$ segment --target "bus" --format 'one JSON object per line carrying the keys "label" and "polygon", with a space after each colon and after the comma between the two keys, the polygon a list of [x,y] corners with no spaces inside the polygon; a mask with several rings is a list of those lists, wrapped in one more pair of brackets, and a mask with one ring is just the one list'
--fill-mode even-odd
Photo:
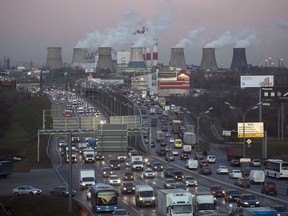
{"label": "bus", "polygon": [[288,178],[288,162],[280,159],[269,159],[267,160],[266,160],[264,165],[265,171],[266,176],[277,178]]}
{"label": "bus", "polygon": [[110,185],[103,183],[98,183],[96,184],[91,186],[91,202],[93,209],[97,212],[113,212],[116,208],[117,210],[118,198],[119,194],[118,193],[115,189],[115,188]]}

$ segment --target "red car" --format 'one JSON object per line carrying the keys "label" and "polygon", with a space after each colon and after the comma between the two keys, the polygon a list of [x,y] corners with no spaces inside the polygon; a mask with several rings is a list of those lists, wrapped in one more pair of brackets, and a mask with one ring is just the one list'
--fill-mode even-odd
{"label": "red car", "polygon": [[208,161],[204,160],[200,162],[200,167],[208,167],[209,165]]}
{"label": "red car", "polygon": [[225,192],[223,188],[219,185],[211,185],[210,188],[210,190],[215,197],[223,197],[225,196]]}

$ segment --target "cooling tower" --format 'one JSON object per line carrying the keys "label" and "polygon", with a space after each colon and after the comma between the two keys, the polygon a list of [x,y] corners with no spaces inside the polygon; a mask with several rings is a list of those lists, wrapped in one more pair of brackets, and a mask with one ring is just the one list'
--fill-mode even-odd
{"label": "cooling tower", "polygon": [[171,48],[171,54],[169,64],[170,67],[178,68],[182,68],[182,69],[186,70],[186,63],[184,53],[184,48]]}
{"label": "cooling tower", "polygon": [[231,66],[230,68],[233,69],[237,69],[239,70],[248,68],[247,67],[247,62],[245,48],[233,48],[233,56]]}
{"label": "cooling tower", "polygon": [[135,68],[145,68],[146,66],[144,59],[143,50],[143,48],[141,47],[133,47],[131,48],[130,57],[130,62],[128,63],[128,67]]}
{"label": "cooling tower", "polygon": [[112,60],[112,49],[109,47],[99,47],[98,54],[98,59],[96,68],[96,72],[98,73],[111,72],[109,73],[115,72],[115,69]]}
{"label": "cooling tower", "polygon": [[47,52],[46,67],[52,69],[57,69],[62,68],[62,62],[61,47],[47,47]]}
{"label": "cooling tower", "polygon": [[200,68],[201,70],[210,71],[216,71],[218,68],[216,61],[215,53],[215,49],[213,48],[203,48],[202,58]]}
{"label": "cooling tower", "polygon": [[88,49],[86,48],[74,48],[73,51],[73,56],[72,63],[74,67],[77,66],[81,66],[87,61],[88,53]]}

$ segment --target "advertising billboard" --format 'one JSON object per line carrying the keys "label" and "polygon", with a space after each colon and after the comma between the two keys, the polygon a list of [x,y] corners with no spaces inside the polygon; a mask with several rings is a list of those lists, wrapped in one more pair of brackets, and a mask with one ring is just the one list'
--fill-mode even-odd
{"label": "advertising billboard", "polygon": [[240,83],[241,88],[248,88],[255,87],[253,88],[268,87],[273,87],[274,85],[274,76],[272,75],[253,75],[249,76],[241,76]]}
{"label": "advertising billboard", "polygon": [[[264,137],[264,123],[262,122],[245,122],[244,126],[245,128],[245,138],[260,138]],[[241,123],[238,123],[238,138],[242,138],[244,137],[243,132],[243,122],[239,122]]]}

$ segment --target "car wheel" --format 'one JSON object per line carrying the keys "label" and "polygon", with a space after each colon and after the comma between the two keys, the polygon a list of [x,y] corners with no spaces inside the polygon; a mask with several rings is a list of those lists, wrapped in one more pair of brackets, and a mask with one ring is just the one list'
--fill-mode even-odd
{"label": "car wheel", "polygon": [[31,195],[34,195],[33,192],[28,193]]}
{"label": "car wheel", "polygon": [[14,193],[16,194],[14,195],[19,196],[19,193],[17,192]]}

